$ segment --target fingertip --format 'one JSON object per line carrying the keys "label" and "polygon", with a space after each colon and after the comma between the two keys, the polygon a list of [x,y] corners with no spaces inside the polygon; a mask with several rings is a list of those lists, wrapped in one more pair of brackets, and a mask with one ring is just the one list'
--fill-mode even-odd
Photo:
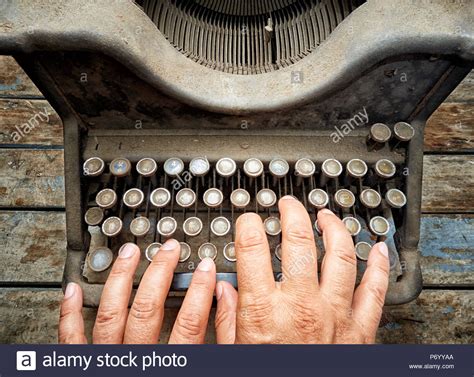
{"label": "fingertip", "polygon": [[177,240],[173,239],[169,239],[161,246],[160,250],[167,251],[172,251],[179,250],[181,246],[180,244]]}
{"label": "fingertip", "polygon": [[386,258],[388,258],[388,248],[385,242],[380,242],[375,245],[374,248],[376,248],[380,254]]}
{"label": "fingertip", "polygon": [[238,217],[236,222],[236,226],[246,226],[250,224],[252,224],[256,222],[262,222],[261,217],[257,214],[252,212],[248,212],[243,214]]}
{"label": "fingertip", "polygon": [[123,245],[119,251],[119,258],[123,259],[127,259],[132,257],[140,252],[139,248],[136,244],[132,243],[127,243]]}
{"label": "fingertip", "polygon": [[75,296],[78,289],[78,285],[76,283],[70,282],[69,284],[68,282],[66,289],[64,293],[64,300],[67,300]]}
{"label": "fingertip", "polygon": [[197,270],[204,272],[209,272],[215,269],[215,264],[212,258],[206,257],[200,262],[197,268]]}

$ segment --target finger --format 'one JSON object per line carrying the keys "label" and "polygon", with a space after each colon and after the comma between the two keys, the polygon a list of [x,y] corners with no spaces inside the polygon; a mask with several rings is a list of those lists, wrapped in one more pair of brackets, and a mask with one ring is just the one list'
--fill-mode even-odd
{"label": "finger", "polygon": [[366,270],[360,284],[354,293],[353,308],[353,312],[354,320],[365,329],[364,334],[370,334],[368,340],[372,342],[375,340],[375,336],[381,317],[386,293],[388,288],[390,267],[389,265],[388,250],[385,243],[379,243],[374,246],[370,252]]}
{"label": "finger", "polygon": [[292,289],[296,288],[305,292],[312,292],[318,287],[317,266],[317,256],[316,247],[312,225],[307,211],[301,203],[291,196],[285,196],[279,202],[279,209],[281,214],[282,236],[282,256],[283,286]]}
{"label": "finger", "polygon": [[156,344],[158,341],[164,314],[164,306],[172,281],[174,271],[178,263],[180,252],[180,243],[172,239],[164,243],[145,272],[141,281],[128,316],[124,338],[124,343],[141,344]]}
{"label": "finger", "polygon": [[236,239],[235,243],[237,262],[237,274],[239,294],[246,295],[263,295],[268,296],[275,287],[275,282],[272,269],[271,258],[268,242],[260,215],[253,213],[247,213],[242,215],[237,219],[236,226]]}
{"label": "finger", "polygon": [[213,295],[216,283],[216,269],[213,260],[209,258],[205,258],[198,266],[193,275],[191,283],[179,312],[170,337],[169,344],[200,344],[204,343],[208,321],[213,299]]}
{"label": "finger", "polygon": [[84,323],[82,314],[83,296],[80,286],[74,283],[69,283],[66,288],[63,300],[61,304],[59,326],[59,344],[86,344],[87,342],[84,332]]}
{"label": "finger", "polygon": [[323,240],[326,252],[323,261],[321,275],[321,289],[324,295],[337,307],[347,309],[351,308],[353,294],[356,278],[356,268],[357,264],[356,259],[353,241],[343,222],[329,210],[325,209],[318,212],[318,223],[323,234]]}
{"label": "finger", "polygon": [[217,308],[215,321],[217,344],[235,344],[236,326],[236,317],[238,297],[237,292],[230,283],[222,281],[217,283],[216,291],[217,303]]}
{"label": "finger", "polygon": [[100,344],[121,344],[123,341],[124,332],[128,314],[128,305],[133,283],[133,279],[140,257],[140,251],[137,245],[129,243],[122,247],[109,275],[105,284],[100,303],[93,332],[93,342]]}

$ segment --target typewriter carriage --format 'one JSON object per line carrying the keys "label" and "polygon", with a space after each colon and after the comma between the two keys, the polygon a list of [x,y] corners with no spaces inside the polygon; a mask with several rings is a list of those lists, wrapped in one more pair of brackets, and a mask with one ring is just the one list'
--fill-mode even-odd
{"label": "typewriter carriage", "polygon": [[[370,163],[380,158],[388,158],[409,168],[405,186],[409,201],[405,210],[404,223],[399,229],[400,257],[408,266],[399,280],[391,284],[386,304],[397,304],[410,301],[418,295],[422,287],[418,250],[423,146],[423,130],[426,120],[472,68],[474,57],[474,33],[469,18],[474,10],[462,3],[432,2],[425,4],[368,1],[352,12],[314,51],[290,66],[257,75],[237,75],[210,69],[189,59],[176,50],[143,12],[132,2],[115,2],[111,4],[41,1],[41,7],[30,7],[24,2],[10,2],[0,17],[0,23],[14,25],[7,30],[0,28],[0,51],[14,56],[60,115],[64,128],[68,255],[65,270],[65,282],[76,281],[84,288],[86,306],[97,306],[103,285],[87,283],[81,274],[90,238],[83,222],[84,206],[84,179],[80,176],[81,162],[97,153],[108,162],[121,154],[136,163],[140,158],[152,156],[160,163],[175,154],[186,160],[205,154],[213,161],[228,154],[241,164],[247,157],[257,157],[266,162],[272,157],[283,156],[291,163],[302,157],[312,157],[320,165],[322,157],[335,157],[344,162],[352,158],[360,158]],[[408,120],[418,132],[403,153],[384,148],[376,153],[368,151],[364,142],[370,124],[381,122],[393,123]],[[335,126],[345,123],[360,109],[366,109],[371,122],[354,130],[337,145],[330,141]],[[302,73],[303,82],[292,82],[293,72]],[[168,305],[179,305],[179,297],[170,297]],[[401,73],[411,80],[400,85]],[[355,41],[349,30],[357,30]]]}

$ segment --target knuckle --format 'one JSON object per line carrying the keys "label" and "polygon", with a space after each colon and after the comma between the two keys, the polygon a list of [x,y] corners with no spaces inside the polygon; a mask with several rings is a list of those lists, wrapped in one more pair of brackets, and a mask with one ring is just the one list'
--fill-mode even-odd
{"label": "knuckle", "polygon": [[372,296],[377,306],[381,311],[382,309],[385,301],[386,289],[379,285],[370,283],[365,286],[367,293]]}
{"label": "knuckle", "polygon": [[308,335],[317,333],[320,328],[320,323],[317,317],[314,309],[308,305],[302,302],[294,304],[294,321],[295,327],[299,333]]}
{"label": "knuckle", "polygon": [[266,240],[266,236],[261,232],[255,230],[241,234],[240,234],[236,241],[236,248],[241,252],[253,251],[262,248],[265,244]]}
{"label": "knuckle", "polygon": [[111,270],[109,275],[109,279],[112,278],[121,278],[125,276],[128,276],[131,270],[130,266],[129,265],[125,263],[120,263],[123,261],[119,260],[119,262],[116,262]]}
{"label": "knuckle", "polygon": [[308,228],[304,226],[291,226],[287,229],[286,236],[287,241],[291,244],[300,245],[314,245],[314,237],[312,229]]}
{"label": "knuckle", "polygon": [[130,317],[140,321],[146,321],[155,318],[159,313],[160,309],[158,305],[150,298],[142,297],[137,297],[133,303],[129,313]]}
{"label": "knuckle", "polygon": [[226,309],[218,308],[216,312],[215,321],[215,325],[216,329],[220,328],[225,325],[226,325],[235,321],[236,312],[235,311],[233,312]]}
{"label": "knuckle", "polygon": [[262,298],[258,299],[255,299],[241,306],[238,313],[241,320],[250,323],[257,328],[263,328],[267,325],[269,318],[271,318],[273,308],[270,301]]}
{"label": "knuckle", "polygon": [[118,323],[121,319],[121,314],[122,314],[120,310],[112,308],[99,308],[96,318],[95,325],[97,327],[105,327],[109,325]]}
{"label": "knuckle", "polygon": [[341,249],[337,249],[333,250],[333,253],[337,256],[341,263],[348,265],[351,267],[355,268],[357,265],[357,261],[354,248],[352,247],[353,248]]}
{"label": "knuckle", "polygon": [[170,270],[174,269],[174,267],[170,258],[158,254],[158,256],[152,260],[150,266],[155,269],[162,270]]}
{"label": "knuckle", "polygon": [[194,337],[199,336],[202,332],[206,325],[204,317],[198,313],[188,312],[184,312],[179,314],[176,320],[176,329],[181,336],[185,338],[188,337]]}

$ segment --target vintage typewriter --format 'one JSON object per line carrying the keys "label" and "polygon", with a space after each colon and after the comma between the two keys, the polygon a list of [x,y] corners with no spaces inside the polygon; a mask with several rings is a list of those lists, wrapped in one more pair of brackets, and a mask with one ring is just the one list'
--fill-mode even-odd
{"label": "vintage typewriter", "polygon": [[198,262],[208,256],[215,260],[219,278],[236,284],[234,236],[236,218],[247,210],[261,214],[270,243],[276,280],[281,272],[280,255],[281,230],[277,202],[283,195],[293,195],[305,205],[312,220],[321,258],[325,254],[316,220],[317,210],[328,207],[341,217],[354,240],[360,276],[364,271],[370,246],[383,239],[390,248],[391,280],[386,304],[399,304],[415,299],[422,287],[418,250],[424,125],[427,119],[474,66],[474,7],[469,1],[223,0],[65,1],[38,0],[34,1],[5,1],[0,16],[0,52],[14,56],[60,114],[64,124],[67,232],[68,250],[64,282],[76,281],[85,289],[85,305],[97,306],[106,277],[122,243],[135,241],[142,250],[142,260],[136,278],[137,285],[150,260],[165,240],[172,236],[181,242],[181,254],[168,304],[178,303]]}

